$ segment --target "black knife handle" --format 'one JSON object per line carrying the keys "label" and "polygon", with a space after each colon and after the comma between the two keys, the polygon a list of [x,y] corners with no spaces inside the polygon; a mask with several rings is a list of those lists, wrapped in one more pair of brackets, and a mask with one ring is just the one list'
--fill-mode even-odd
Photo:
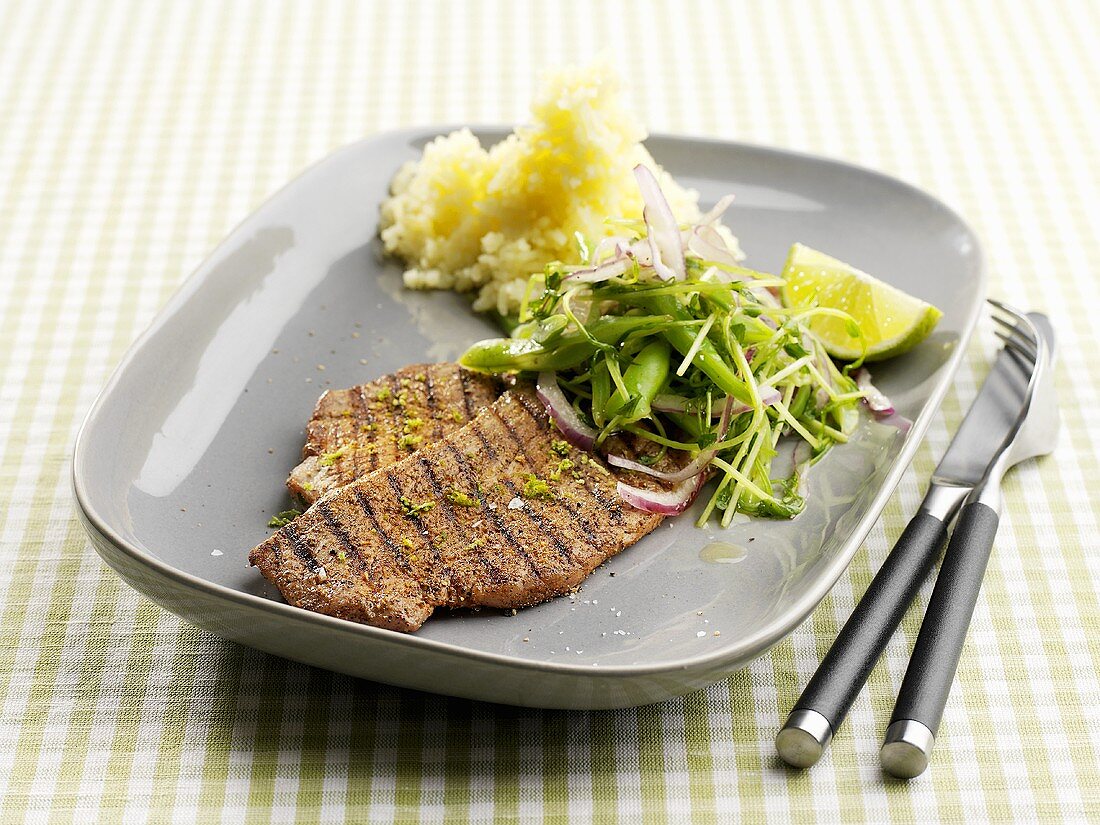
{"label": "black knife handle", "polygon": [[[776,742],[781,758],[797,767],[807,767],[815,762],[843,720],[887,643],[935,562],[946,535],[946,525],[938,518],[922,510],[912,519],[888,556],[797,702]],[[824,730],[822,721],[827,722],[828,730]]]}
{"label": "black knife handle", "polygon": [[999,522],[998,512],[978,500],[963,507],[949,544],[895,705],[887,738],[880,756],[884,768],[892,774],[905,778],[918,775],[926,766],[948,697],[985,573]]}

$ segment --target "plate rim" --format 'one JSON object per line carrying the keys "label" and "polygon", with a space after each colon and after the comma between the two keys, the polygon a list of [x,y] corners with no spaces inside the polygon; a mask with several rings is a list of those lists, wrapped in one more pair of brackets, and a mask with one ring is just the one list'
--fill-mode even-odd
{"label": "plate rim", "polygon": [[[966,353],[987,296],[988,274],[980,239],[968,222],[939,198],[893,175],[830,156],[760,144],[687,134],[654,133],[649,136],[661,142],[714,145],[829,166],[873,178],[914,196],[949,216],[968,235],[972,245],[979,298],[964,319],[956,345],[944,363],[947,375],[931,392],[892,465],[835,557],[825,566],[794,605],[760,626],[756,632],[712,653],[697,654],[653,664],[637,663],[594,666],[514,657],[340,619],[223,585],[174,567],[124,538],[91,505],[86,455],[89,430],[134,357],[163,324],[207,280],[209,264],[247,224],[319,168],[370,144],[383,141],[429,139],[463,127],[476,133],[507,133],[512,127],[497,124],[425,125],[378,132],[338,148],[301,170],[233,226],[181,283],[127,349],[86,413],[73,443],[70,478],[74,499],[82,525],[138,565],[181,586],[294,621],[316,624],[319,629],[333,629],[378,641],[514,669],[593,679],[651,676],[679,671],[722,668],[722,663],[753,659],[795,631],[836,585],[883,510],[912,461]],[[92,547],[103,556],[93,536]]]}

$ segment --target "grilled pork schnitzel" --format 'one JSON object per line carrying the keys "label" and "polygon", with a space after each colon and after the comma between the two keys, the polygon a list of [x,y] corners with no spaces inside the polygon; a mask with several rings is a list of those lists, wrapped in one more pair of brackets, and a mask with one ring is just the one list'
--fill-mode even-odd
{"label": "grilled pork schnitzel", "polygon": [[411,454],[422,444],[433,442],[462,427],[500,395],[504,385],[498,378],[467,370],[453,363],[411,365],[371,382],[347,389],[327,391],[320,397],[308,424],[302,462],[292,470],[286,484],[292,493],[308,505],[325,494],[348,484],[366,473],[389,465]]}
{"label": "grilled pork schnitzel", "polygon": [[308,511],[251,551],[249,559],[291,604],[350,620],[401,631],[416,631],[436,608],[492,607],[513,608],[527,607],[576,588],[597,566],[657,527],[662,517],[623,505],[616,492],[616,480],[659,489],[653,478],[611,470],[599,457],[577,449],[562,441],[530,385],[523,383],[504,393],[465,426],[425,445],[391,466],[378,469],[321,498]]}

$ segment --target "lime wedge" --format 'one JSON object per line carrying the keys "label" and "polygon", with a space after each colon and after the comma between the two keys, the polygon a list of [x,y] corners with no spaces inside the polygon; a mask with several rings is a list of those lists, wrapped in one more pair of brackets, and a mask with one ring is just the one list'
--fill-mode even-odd
{"label": "lime wedge", "polygon": [[[885,359],[906,352],[920,342],[932,331],[942,314],[937,308],[834,258],[796,242],[791,248],[782,275],[786,282],[783,288],[783,303],[792,308],[815,306],[844,310],[858,323],[866,346],[865,356],[868,361]],[[810,318],[808,326],[819,338],[831,356],[844,360],[855,360],[865,353],[860,339],[849,335],[849,325],[842,318],[821,315]]]}

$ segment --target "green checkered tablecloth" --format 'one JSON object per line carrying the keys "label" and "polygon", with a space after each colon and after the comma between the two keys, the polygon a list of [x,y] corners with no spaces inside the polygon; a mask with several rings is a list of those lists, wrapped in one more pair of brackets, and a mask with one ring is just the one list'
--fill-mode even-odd
{"label": "green checkered tablecloth", "polygon": [[[1099,157],[1100,5],[1094,2],[507,2],[132,2],[15,2],[0,9],[0,822],[425,821],[625,821],[960,822],[1100,819],[1100,468],[1100,358],[1093,321],[1100,310]],[[123,586],[91,550],[74,516],[69,487],[69,451],[81,418],[124,351],[183,278],[233,225],[304,166],[367,134],[416,123],[521,121],[540,67],[594,56],[604,48],[631,74],[633,104],[653,131],[717,136],[816,152],[884,170],[937,194],[969,219],[984,241],[994,295],[1051,313],[1062,341],[1058,379],[1065,425],[1056,455],[1013,473],[1006,485],[1006,513],[930,772],[907,785],[883,780],[876,753],[921,615],[912,610],[824,761],[809,773],[779,767],[771,738],[918,501],[927,478],[985,373],[995,342],[983,326],[914,464],[846,575],[805,625],[768,655],[705,692],[653,707],[588,713],[519,710],[413,693],[330,674],[235,646],[181,623]]]}

